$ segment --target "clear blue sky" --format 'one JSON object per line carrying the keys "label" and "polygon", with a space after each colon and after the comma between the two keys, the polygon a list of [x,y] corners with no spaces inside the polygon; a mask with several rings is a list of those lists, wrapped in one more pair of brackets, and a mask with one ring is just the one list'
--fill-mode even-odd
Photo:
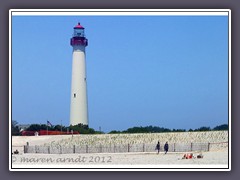
{"label": "clear blue sky", "polygon": [[112,130],[123,130],[135,126],[146,126],[150,125],[178,129],[198,128],[202,126],[214,127],[221,124],[228,123],[228,16],[222,16],[95,16],[13,16],[12,21],[12,119],[17,120],[20,124],[37,123],[45,124],[48,119],[53,125],[60,124],[69,126],[72,58],[72,49],[70,42],[74,27],[79,21],[85,28],[85,33],[89,41],[89,45],[86,50],[88,106],[89,110],[89,126],[97,130],[101,127],[103,131],[108,132]]}

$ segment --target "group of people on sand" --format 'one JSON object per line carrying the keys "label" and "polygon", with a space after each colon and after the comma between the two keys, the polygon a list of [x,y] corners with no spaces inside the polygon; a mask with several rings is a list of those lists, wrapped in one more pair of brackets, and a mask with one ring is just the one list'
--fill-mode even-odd
{"label": "group of people on sand", "polygon": [[[194,154],[192,153],[187,153],[183,155],[182,159],[188,159],[199,158],[203,158],[203,157],[202,153],[198,154],[196,157],[192,155]],[[164,149],[166,155],[167,154],[169,147],[168,143],[167,141],[164,145]],[[157,154],[159,154],[160,150],[160,143],[159,140],[156,146],[155,150],[157,150]]]}
{"label": "group of people on sand", "polygon": [[197,158],[200,159],[198,158],[203,158],[203,157],[202,153],[198,154],[196,157],[192,154],[194,153],[187,153],[183,155],[182,159],[191,159],[195,158],[193,159]]}
{"label": "group of people on sand", "polygon": [[[167,141],[164,145],[164,150],[165,154],[167,154],[169,147],[168,143]],[[158,140],[158,142],[155,149],[157,150],[157,154],[159,154],[160,150],[160,143]]]}

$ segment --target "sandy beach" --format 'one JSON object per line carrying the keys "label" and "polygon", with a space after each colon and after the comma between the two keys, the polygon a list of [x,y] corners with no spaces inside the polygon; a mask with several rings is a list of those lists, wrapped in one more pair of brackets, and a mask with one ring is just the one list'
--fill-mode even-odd
{"label": "sandy beach", "polygon": [[220,151],[206,152],[202,152],[203,158],[200,159],[196,158],[197,152],[192,154],[196,157],[189,159],[182,159],[184,153],[168,153],[166,154],[162,153],[158,154],[154,153],[132,153],[96,154],[34,154],[28,154],[12,155],[12,168],[25,168],[29,169],[36,168],[40,169],[53,168],[63,168],[66,170],[68,168],[76,170],[90,170],[96,168],[99,170],[111,170],[115,169],[126,170],[133,169],[138,170],[142,170],[139,168],[143,168],[146,170],[162,170],[169,169],[167,170],[175,169],[202,170],[220,169],[225,170],[229,169],[228,160],[228,150],[222,150]]}
{"label": "sandy beach", "polygon": [[13,155],[13,164],[55,164],[126,164],[130,165],[135,164],[142,164],[146,165],[159,164],[228,164],[228,150],[220,150],[222,151],[202,152],[203,158],[199,159],[195,157],[200,153],[198,152],[193,152],[194,158],[190,159],[181,159],[185,153],[174,153],[170,152],[166,154],[162,153],[157,154],[156,152],[150,153],[101,153],[95,154],[97,153],[87,154],[27,154]]}
{"label": "sandy beach", "polygon": [[[20,153],[12,156],[12,168],[60,168],[58,167],[65,168],[127,168],[170,168],[229,168],[229,157],[228,150],[227,146],[216,146],[219,148],[215,148],[209,151],[202,151],[204,152],[197,151],[193,152],[193,159],[182,159],[185,154],[191,152],[169,152],[165,155],[163,151],[158,154],[155,152],[140,152],[118,153],[90,153],[62,154],[43,154],[31,153],[23,154],[23,147],[28,141],[32,145],[42,145],[48,143],[56,142],[65,140],[67,141],[72,136],[44,136],[34,137],[32,136],[24,137],[18,136],[20,137],[12,137],[12,149],[14,152],[17,148]],[[198,154],[203,154],[203,158],[197,158]],[[222,138],[226,138],[224,135]],[[218,139],[219,142],[222,139]],[[212,141],[214,142],[214,138]]]}

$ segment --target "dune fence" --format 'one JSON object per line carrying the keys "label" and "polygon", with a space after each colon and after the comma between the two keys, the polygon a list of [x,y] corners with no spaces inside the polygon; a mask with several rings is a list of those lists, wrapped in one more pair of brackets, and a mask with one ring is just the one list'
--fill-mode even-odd
{"label": "dune fence", "polygon": [[[122,144],[118,145],[114,144],[106,145],[85,145],[79,146],[75,145],[71,146],[64,146],[60,145],[56,146],[43,146],[35,145],[37,146],[24,145],[24,153],[31,153],[52,154],[69,154],[80,153],[78,154],[85,153],[118,153],[139,152],[154,152],[156,151],[155,146],[156,148],[156,144],[149,144],[143,143],[141,144]],[[183,152],[204,151],[210,151],[212,147],[214,149],[217,145],[223,148],[229,147],[227,142],[223,142],[221,143],[175,143],[169,144],[169,147],[168,152]],[[160,152],[164,152],[164,142],[162,145],[160,142]]]}

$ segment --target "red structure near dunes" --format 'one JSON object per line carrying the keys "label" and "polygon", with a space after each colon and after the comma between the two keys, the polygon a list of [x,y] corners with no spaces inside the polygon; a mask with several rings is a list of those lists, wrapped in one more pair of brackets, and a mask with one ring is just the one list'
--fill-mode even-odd
{"label": "red structure near dunes", "polygon": [[[68,132],[54,131],[41,130],[36,132],[38,132],[38,135],[66,135],[70,134],[68,135],[75,134],[81,134],[77,131],[73,131],[73,134],[72,132]],[[36,131],[22,131],[21,135],[24,136],[35,136]]]}

